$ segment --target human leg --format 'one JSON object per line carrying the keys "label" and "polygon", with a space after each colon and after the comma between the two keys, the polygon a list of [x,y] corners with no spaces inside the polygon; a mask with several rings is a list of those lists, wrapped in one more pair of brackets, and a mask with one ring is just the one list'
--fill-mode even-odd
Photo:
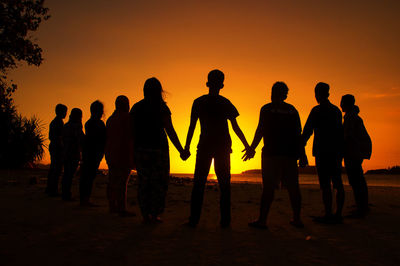
{"label": "human leg", "polygon": [[220,188],[220,204],[221,226],[229,226],[231,219],[231,189],[230,184],[231,186],[230,162],[230,153],[218,155],[214,157],[214,164],[215,170]]}
{"label": "human leg", "polygon": [[363,172],[362,165],[362,161],[360,160],[345,159],[346,172],[348,176],[349,182],[352,187],[357,208],[357,212],[361,215],[365,215],[368,210],[368,191],[367,184]]}
{"label": "human leg", "polygon": [[271,157],[262,155],[262,171],[263,189],[260,202],[260,207],[259,218],[258,220],[259,224],[266,225],[269,212],[271,206],[274,199],[274,195],[275,189],[278,185],[282,173],[281,168],[280,161],[276,158],[272,156]]}
{"label": "human leg", "polygon": [[207,179],[212,160],[212,156],[205,152],[197,151],[194,178],[193,183],[194,181],[191,197],[191,211],[189,221],[189,223],[193,225],[197,225],[199,221],[201,213],[202,206],[205,186]]}
{"label": "human leg", "polygon": [[315,158],[317,171],[319,180],[321,192],[322,192],[322,200],[324,207],[325,213],[325,217],[331,217],[332,215],[332,192],[330,175],[333,174],[329,172],[329,159],[325,157],[318,157],[318,156]]}
{"label": "human leg", "polygon": [[117,191],[116,200],[116,204],[118,212],[122,213],[127,212],[127,186],[129,181],[130,175],[130,169],[128,168],[120,168],[122,169],[118,169],[117,182],[116,181],[117,185],[116,193]]}
{"label": "human leg", "polygon": [[57,196],[58,194],[58,188],[59,178],[61,174],[63,165],[63,160],[62,155],[60,152],[52,151],[50,152],[51,160],[50,169],[49,171],[47,183],[46,193],[48,193],[50,197],[51,196]]}
{"label": "human leg", "polygon": [[117,175],[118,169],[116,167],[109,165],[109,178],[107,186],[107,196],[109,203],[109,211],[112,213],[118,212],[117,203],[117,187],[118,173]]}
{"label": "human leg", "polygon": [[299,184],[299,179],[297,161],[295,158],[287,157],[283,157],[279,160],[282,160],[283,169],[282,180],[282,184],[287,188],[292,209],[293,213],[293,218],[291,224],[297,227],[303,227],[303,222],[302,224],[300,216],[301,210],[301,204],[302,202],[300,189]]}
{"label": "human leg", "polygon": [[65,200],[71,200],[71,193],[72,181],[77,168],[79,162],[76,160],[66,160],[65,162],[63,179],[62,180],[62,199]]}
{"label": "human leg", "polygon": [[92,193],[93,185],[95,177],[96,179],[97,171],[99,166],[99,162],[88,160],[82,164],[82,168],[80,180],[80,198],[81,204],[86,205],[84,204],[89,204],[90,197]]}
{"label": "human leg", "polygon": [[167,193],[169,181],[169,172],[170,168],[169,159],[169,151],[155,151],[152,155],[153,166],[152,171],[150,178],[151,190],[151,215],[153,220],[160,219],[158,216],[164,211],[165,205],[165,201]]}

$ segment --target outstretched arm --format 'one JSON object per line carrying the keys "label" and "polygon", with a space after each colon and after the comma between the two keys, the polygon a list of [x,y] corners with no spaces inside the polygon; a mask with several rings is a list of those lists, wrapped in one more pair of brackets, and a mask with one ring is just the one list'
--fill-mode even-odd
{"label": "outstretched arm", "polygon": [[305,146],[308,140],[311,136],[313,134],[314,126],[314,115],[313,111],[311,111],[308,117],[305,125],[303,130],[302,137],[303,146]]}
{"label": "outstretched arm", "polygon": [[185,150],[188,151],[190,150],[190,146],[191,142],[195,129],[198,118],[194,111],[194,108],[192,108],[191,118],[189,128],[187,135],[185,147]]}
{"label": "outstretched arm", "polygon": [[182,154],[183,150],[184,151],[182,146],[177,135],[172,123],[171,116],[170,117],[169,115],[164,118],[164,124],[166,132],[171,141],[177,150]]}
{"label": "outstretched arm", "polygon": [[232,127],[234,131],[241,141],[245,147],[246,150],[250,147],[242,131],[237,123],[237,121],[234,117],[233,119],[230,119],[232,126]]}
{"label": "outstretched arm", "polygon": [[259,124],[256,130],[254,138],[250,147],[246,151],[242,158],[245,162],[246,161],[253,158],[255,154],[255,150],[261,140],[263,136],[262,137],[262,132],[260,124]]}

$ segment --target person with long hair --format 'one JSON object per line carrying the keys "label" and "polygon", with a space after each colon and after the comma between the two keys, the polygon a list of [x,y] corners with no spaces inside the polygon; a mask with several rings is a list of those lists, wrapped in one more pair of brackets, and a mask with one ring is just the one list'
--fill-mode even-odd
{"label": "person with long hair", "polygon": [[169,152],[167,134],[173,144],[180,153],[183,160],[189,158],[189,153],[184,150],[179,140],[172,123],[170,110],[163,98],[163,91],[162,86],[159,80],[154,77],[146,80],[143,91],[144,93],[144,99],[133,105],[130,112],[131,118],[132,134],[134,146],[134,159],[136,166],[138,178],[138,200],[142,215],[145,223],[161,222],[160,214],[164,211],[165,201],[168,185],[170,167]]}
{"label": "person with long hair", "polygon": [[70,113],[69,120],[64,126],[63,131],[64,155],[64,174],[62,180],[62,199],[65,201],[73,201],[71,191],[72,184],[73,178],[78,167],[81,159],[82,145],[84,137],[82,122],[82,110],[78,108],[73,108]]}

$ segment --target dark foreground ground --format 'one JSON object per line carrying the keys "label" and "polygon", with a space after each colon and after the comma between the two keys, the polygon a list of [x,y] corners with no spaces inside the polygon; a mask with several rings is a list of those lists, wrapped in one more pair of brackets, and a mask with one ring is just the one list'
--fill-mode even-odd
{"label": "dark foreground ground", "polygon": [[[233,221],[230,229],[219,228],[218,189],[214,184],[208,184],[201,222],[197,228],[193,229],[182,226],[188,217],[191,182],[174,179],[170,184],[166,210],[163,216],[164,223],[151,226],[142,224],[140,217],[124,218],[109,214],[105,194],[107,177],[99,175],[95,185],[93,199],[101,207],[93,208],[81,208],[77,202],[66,203],[57,198],[48,198],[44,193],[46,172],[39,170],[0,172],[0,265],[309,265],[313,264],[336,265],[400,265],[400,188],[370,187],[370,200],[373,205],[370,216],[363,220],[345,220],[344,224],[332,226],[314,224],[309,216],[321,214],[320,190],[314,185],[302,186],[304,230],[293,228],[288,224],[291,214],[286,191],[278,191],[270,216],[269,230],[263,231],[250,228],[246,224],[257,216],[261,186],[253,184],[233,184],[232,191]],[[139,213],[136,197],[136,187],[133,181],[128,190],[129,196],[128,203],[131,211]],[[353,200],[350,188],[346,186],[346,211],[350,210]],[[76,196],[77,188],[75,183],[74,193]]]}

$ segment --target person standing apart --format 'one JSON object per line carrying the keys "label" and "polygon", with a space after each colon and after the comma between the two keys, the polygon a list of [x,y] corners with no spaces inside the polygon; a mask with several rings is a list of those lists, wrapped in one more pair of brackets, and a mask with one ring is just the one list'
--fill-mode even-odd
{"label": "person standing apart", "polygon": [[197,121],[200,120],[201,129],[200,138],[197,148],[196,163],[194,175],[194,183],[191,198],[191,211],[189,220],[187,225],[194,227],[199,223],[204,195],[204,191],[212,160],[214,160],[214,166],[220,188],[220,211],[221,217],[220,224],[223,228],[230,226],[231,220],[231,192],[230,183],[231,179],[230,168],[231,139],[229,134],[228,123],[229,119],[233,129],[244,145],[246,149],[250,148],[243,133],[237,123],[236,118],[239,114],[234,105],[226,98],[220,95],[220,91],[224,86],[224,73],[219,70],[212,70],[208,75],[208,80],[206,84],[209,89],[209,93],[198,98],[193,103],[190,124],[186,141],[185,150],[189,152],[191,142]]}
{"label": "person standing apart", "polygon": [[248,223],[250,227],[265,229],[267,228],[267,219],[270,208],[274,198],[275,189],[279,188],[280,182],[288,191],[289,197],[293,212],[293,218],[290,222],[291,225],[300,228],[304,227],[300,217],[301,207],[301,195],[299,185],[297,160],[300,159],[300,166],[304,167],[307,163],[307,159],[301,139],[301,124],[299,115],[295,107],[285,102],[288,94],[288,88],[286,84],[282,82],[277,82],[272,86],[271,95],[271,103],[266,104],[261,108],[259,122],[252,144],[243,157],[244,161],[253,158],[255,154],[255,150],[261,140],[264,139],[264,146],[262,150],[262,170],[263,190],[261,198],[259,218],[256,221]]}
{"label": "person standing apart", "polygon": [[127,211],[127,187],[129,180],[131,170],[133,167],[133,155],[130,120],[129,113],[129,100],[125,95],[121,95],[116,98],[115,105],[115,110],[106,123],[106,131],[107,137],[106,141],[105,154],[106,161],[108,165],[109,175],[109,180],[107,188],[107,196],[109,203],[109,207],[110,213],[117,213],[122,217],[128,217],[133,216],[136,214]]}
{"label": "person standing apart", "polygon": [[104,113],[104,107],[102,103],[97,100],[90,105],[91,118],[85,123],[85,136],[82,151],[82,162],[80,182],[80,202],[81,206],[96,206],[89,201],[92,192],[94,179],[96,178],[98,167],[104,155],[106,136],[106,130],[104,122],[101,119]]}
{"label": "person standing apart", "polygon": [[69,120],[64,126],[63,131],[64,155],[64,174],[62,180],[62,199],[65,201],[73,201],[71,191],[72,184],[73,178],[79,164],[81,157],[82,143],[84,138],[84,134],[82,130],[82,113],[81,109],[77,108],[73,108],[70,113]]}
{"label": "person standing apart", "polygon": [[[313,153],[315,160],[325,212],[324,216],[318,216],[314,218],[315,222],[330,224],[339,223],[342,221],[342,211],[344,203],[345,194],[341,175],[343,152],[343,136],[342,115],[339,109],[329,101],[329,85],[320,81],[315,88],[315,97],[318,104],[311,110],[303,130],[303,140],[305,145],[314,132]],[[334,215],[332,211],[332,185],[336,192],[336,211]]]}
{"label": "person standing apart", "polygon": [[342,97],[340,106],[345,113],[343,127],[344,125],[344,158],[345,166],[349,182],[352,187],[357,208],[350,215],[345,217],[352,218],[363,218],[369,213],[368,198],[368,187],[363,172],[362,165],[363,159],[370,159],[372,151],[372,144],[371,139],[364,125],[362,118],[358,115],[360,111],[358,106],[355,103],[355,99],[353,95],[347,94]]}
{"label": "person standing apart", "polygon": [[49,128],[49,135],[50,145],[49,143],[50,161],[51,159],[50,168],[48,174],[46,192],[50,197],[54,197],[59,196],[58,189],[59,178],[61,174],[63,166],[63,151],[64,147],[63,142],[63,130],[64,124],[63,120],[66,116],[67,112],[67,107],[62,104],[57,104],[55,108],[56,117],[51,121]]}
{"label": "person standing apart", "polygon": [[130,112],[131,118],[132,133],[134,146],[134,161],[136,165],[138,180],[138,200],[142,215],[145,223],[161,222],[160,214],[164,213],[165,201],[168,186],[170,170],[169,151],[167,134],[173,144],[180,153],[182,158],[186,159],[189,155],[183,149],[173,126],[171,118],[171,112],[163,98],[163,91],[162,86],[159,80],[153,77],[145,81],[143,90],[144,94],[144,99],[133,105]]}

